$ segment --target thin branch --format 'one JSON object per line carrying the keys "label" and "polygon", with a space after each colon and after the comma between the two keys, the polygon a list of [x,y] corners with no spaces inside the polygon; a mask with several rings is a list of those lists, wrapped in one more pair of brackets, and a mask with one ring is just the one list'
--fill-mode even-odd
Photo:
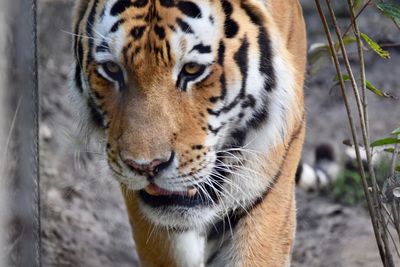
{"label": "thin branch", "polygon": [[[399,144],[395,144],[393,153],[391,161],[390,174],[391,177],[393,177],[395,173],[395,169],[397,160],[397,154],[399,153],[398,148],[399,150]],[[398,135],[398,138],[400,138],[400,135]]]}
{"label": "thin branch", "polygon": [[[360,10],[355,17],[356,20],[363,12],[366,8],[372,1],[373,0],[369,0]],[[342,37],[343,38],[345,37],[351,28],[353,24],[351,22],[346,28],[346,29],[343,34]],[[354,8],[354,6],[350,7],[353,8]]]}
{"label": "thin branch", "polygon": [[[378,193],[379,189],[376,178],[375,173],[372,162],[372,158],[370,148],[367,131],[364,121],[365,121],[362,104],[360,97],[356,80],[354,76],[352,68],[350,64],[345,45],[343,40],[341,37],[341,33],[337,23],[335,14],[331,4],[329,0],[325,0],[333,23],[334,29],[338,38],[344,61],[345,66],[352,86],[354,97],[355,97],[362,134],[362,137],[367,158],[367,163],[368,169],[372,183],[372,194],[373,198],[374,206],[378,220],[382,223],[384,223],[383,215],[381,212],[382,206],[381,208],[382,203],[379,201],[379,197]],[[393,259],[391,253],[388,243],[386,231],[381,232],[382,240],[384,244],[385,248],[385,266],[394,267]],[[356,24],[355,20],[351,23]],[[358,149],[356,146],[356,150]]]}
{"label": "thin branch", "polygon": [[383,43],[385,44],[380,44],[379,43],[380,47],[385,48],[395,48],[400,47],[400,43]]}
{"label": "thin branch", "polygon": [[368,139],[369,139],[368,132],[369,134],[369,129],[368,108],[368,104],[366,94],[366,75],[365,66],[364,53],[363,49],[364,49],[363,43],[361,38],[361,34],[358,27],[357,18],[354,14],[354,5],[352,5],[351,0],[347,0],[348,5],[350,12],[351,21],[351,25],[353,25],[353,29],[357,42],[357,46],[358,54],[360,62],[360,76],[362,96],[362,105],[363,109],[362,110],[364,118],[364,123],[366,128],[367,138]]}
{"label": "thin branch", "polygon": [[384,261],[385,257],[385,253],[383,247],[382,241],[379,234],[378,223],[376,220],[375,210],[373,207],[371,197],[368,188],[369,187],[366,179],[360,154],[359,144],[357,136],[353,118],[346,91],[346,87],[341,70],[337,53],[334,42],[332,38],[326,18],[323,12],[321,7],[320,0],[315,0],[318,12],[321,19],[331,52],[331,54],[338,76],[340,85],[340,89],[343,97],[344,105],[346,109],[347,114],[353,141],[355,148],[357,161],[362,183],[367,204],[378,248],[382,261]]}

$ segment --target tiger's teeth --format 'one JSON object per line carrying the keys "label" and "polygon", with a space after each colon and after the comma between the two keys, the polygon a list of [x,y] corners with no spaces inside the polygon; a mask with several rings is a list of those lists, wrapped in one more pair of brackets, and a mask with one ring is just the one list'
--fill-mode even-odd
{"label": "tiger's teeth", "polygon": [[189,189],[187,192],[187,196],[192,197],[196,195],[197,193],[197,189],[195,188],[191,188],[193,189]]}

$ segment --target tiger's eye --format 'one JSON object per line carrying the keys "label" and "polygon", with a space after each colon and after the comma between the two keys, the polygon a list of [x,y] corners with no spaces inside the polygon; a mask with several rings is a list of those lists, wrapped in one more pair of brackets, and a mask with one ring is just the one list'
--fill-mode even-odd
{"label": "tiger's eye", "polygon": [[202,71],[202,65],[194,63],[188,63],[184,65],[183,70],[184,71],[186,75],[195,75]]}
{"label": "tiger's eye", "polygon": [[103,74],[99,73],[104,76],[104,78],[110,80],[108,81],[113,81],[118,83],[119,87],[122,89],[124,86],[125,81],[124,78],[124,74],[122,68],[116,63],[112,61],[109,61],[101,63],[101,68],[103,72]]}
{"label": "tiger's eye", "polygon": [[116,74],[120,72],[121,70],[119,66],[115,63],[111,61],[109,61],[105,63],[104,62],[103,66],[106,71],[107,72],[111,74]]}

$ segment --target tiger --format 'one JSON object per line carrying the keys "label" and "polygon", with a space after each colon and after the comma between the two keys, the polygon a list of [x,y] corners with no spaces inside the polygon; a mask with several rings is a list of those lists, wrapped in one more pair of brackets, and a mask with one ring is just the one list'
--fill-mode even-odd
{"label": "tiger", "polygon": [[99,144],[103,144],[105,159],[112,176],[118,183],[126,206],[133,237],[141,266],[172,266],[187,267],[210,266],[290,266],[296,225],[295,174],[300,158],[305,132],[305,120],[303,88],[306,59],[306,40],[305,25],[299,0],[77,0],[73,17],[73,61],[70,79],[70,92],[75,112],[80,116],[80,123]]}

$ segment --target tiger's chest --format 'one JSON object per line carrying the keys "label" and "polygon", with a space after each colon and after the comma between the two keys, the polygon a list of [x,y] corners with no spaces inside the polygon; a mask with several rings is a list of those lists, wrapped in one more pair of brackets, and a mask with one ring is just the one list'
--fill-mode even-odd
{"label": "tiger's chest", "polygon": [[177,262],[177,265],[181,267],[199,267],[206,266],[210,267],[225,266],[234,266],[234,264],[231,260],[233,253],[233,247],[232,238],[234,233],[227,229],[227,231],[216,237],[211,239],[203,234],[193,231],[188,231],[181,233],[174,234],[174,246],[173,253]]}

